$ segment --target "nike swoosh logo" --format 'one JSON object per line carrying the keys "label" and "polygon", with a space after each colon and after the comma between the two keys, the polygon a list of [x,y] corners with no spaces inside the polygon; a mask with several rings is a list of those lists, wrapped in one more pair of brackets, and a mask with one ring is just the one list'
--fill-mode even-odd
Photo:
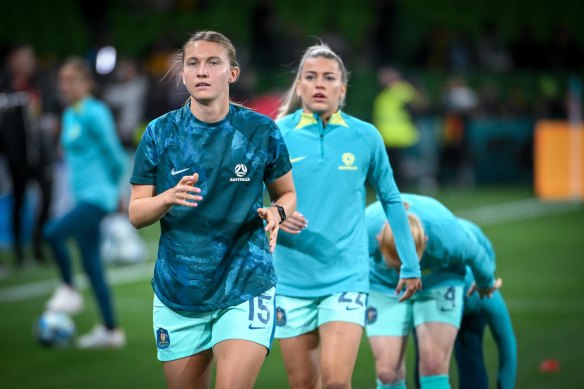
{"label": "nike swoosh logo", "polygon": [[190,169],[188,168],[187,168],[177,171],[174,170],[174,167],[171,171],[172,176],[173,175],[176,175],[186,171]]}
{"label": "nike swoosh logo", "polygon": [[306,156],[301,156],[303,157],[291,158],[290,159],[290,163],[293,163],[298,162],[306,158]]}
{"label": "nike swoosh logo", "polygon": [[347,306],[346,309],[348,311],[357,310],[361,308],[357,307],[351,307]]}
{"label": "nike swoosh logo", "polygon": [[266,326],[260,327],[256,327],[251,324],[250,323],[248,328],[252,330],[260,329],[264,329],[268,328]]}

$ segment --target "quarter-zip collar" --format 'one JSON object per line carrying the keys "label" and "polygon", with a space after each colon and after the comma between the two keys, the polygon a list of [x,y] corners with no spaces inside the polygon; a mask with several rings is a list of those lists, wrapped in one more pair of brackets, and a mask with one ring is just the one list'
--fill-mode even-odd
{"label": "quarter-zip collar", "polygon": [[330,130],[338,126],[349,128],[347,124],[343,118],[340,110],[333,114],[330,118],[326,127],[318,114],[312,113],[313,114],[304,113],[301,108],[294,113],[298,122],[294,130],[305,128],[310,131],[316,130],[318,134],[320,146],[320,158],[324,158],[325,154],[324,139],[326,134],[328,134]]}
{"label": "quarter-zip collar", "polygon": [[[298,123],[295,127],[295,129],[299,129],[305,127],[321,123],[322,127],[327,127],[322,125],[322,121],[318,114],[313,113],[311,114],[302,112],[302,108],[297,111],[299,115],[299,119]],[[341,114],[342,113],[341,109],[332,115],[328,122],[327,126],[332,125],[337,125],[347,127],[349,126],[346,123]]]}

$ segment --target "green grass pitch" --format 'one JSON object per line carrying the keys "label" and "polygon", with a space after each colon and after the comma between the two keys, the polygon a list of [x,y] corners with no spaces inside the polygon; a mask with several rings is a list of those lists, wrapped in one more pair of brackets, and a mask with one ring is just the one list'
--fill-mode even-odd
{"label": "green grass pitch", "polygon": [[[534,200],[529,189],[508,189],[494,188],[460,192],[441,192],[435,196],[458,214],[478,222],[495,245],[498,261],[497,275],[503,278],[503,293],[510,309],[518,341],[518,388],[584,388],[584,299],[584,205],[565,203],[540,203]],[[53,266],[34,267],[0,278],[0,388],[125,388],[133,386],[144,388],[158,388],[166,386],[160,364],[156,359],[156,351],[151,327],[152,295],[148,275],[153,264],[154,252],[151,261],[133,268],[109,269],[111,274],[122,271],[127,277],[113,286],[115,306],[121,323],[127,333],[128,345],[124,350],[85,351],[73,349],[45,349],[38,345],[32,335],[32,323],[41,312],[57,273]],[[272,352],[265,362],[255,388],[286,388],[287,382],[278,344],[275,340]],[[353,377],[353,388],[373,388],[375,380],[373,361],[367,339],[363,338]],[[85,312],[74,318],[79,333],[89,331],[97,319],[96,306],[88,289],[84,289],[87,305]],[[488,331],[485,340],[486,359],[491,380],[490,387],[495,387],[496,348]],[[539,370],[540,363],[547,359],[556,359],[560,365],[559,371],[545,374]],[[156,239],[157,226],[141,232],[148,239]],[[10,264],[10,252],[0,250],[0,262]],[[451,371],[453,387],[457,387],[454,362]],[[412,351],[411,347],[407,354],[410,367]],[[413,388],[413,381],[408,377],[408,386]],[[80,271],[80,263],[75,261],[76,270]],[[19,301],[10,301],[14,295]]]}

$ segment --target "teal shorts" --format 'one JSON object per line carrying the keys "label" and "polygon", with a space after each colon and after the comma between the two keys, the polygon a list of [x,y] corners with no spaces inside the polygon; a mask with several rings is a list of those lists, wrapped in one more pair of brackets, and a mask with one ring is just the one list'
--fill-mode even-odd
{"label": "teal shorts", "polygon": [[399,297],[392,293],[385,293],[374,290],[370,291],[366,316],[366,328],[367,336],[407,336],[413,328],[425,323],[434,322],[447,323],[459,329],[462,316],[463,286],[447,286],[418,292],[410,299],[400,303]]}
{"label": "teal shorts", "polygon": [[211,348],[221,341],[233,339],[247,340],[265,346],[269,352],[273,338],[275,327],[275,286],[267,291],[238,305],[214,311],[198,313],[173,311],[162,303],[155,294],[154,296],[153,317],[153,326],[155,339],[158,352],[158,359],[163,362],[170,361],[190,356]]}
{"label": "teal shorts", "polygon": [[355,323],[363,327],[365,324],[365,312],[367,304],[367,294],[356,292],[343,292],[321,297],[311,298],[301,298],[279,295],[276,296],[276,338],[288,338],[298,336],[311,331],[328,322],[337,321]]}

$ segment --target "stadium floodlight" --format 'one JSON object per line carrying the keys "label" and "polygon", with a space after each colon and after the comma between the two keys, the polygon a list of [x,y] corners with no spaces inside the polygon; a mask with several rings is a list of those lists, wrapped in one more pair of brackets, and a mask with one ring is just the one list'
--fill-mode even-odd
{"label": "stadium floodlight", "polygon": [[115,47],[110,46],[105,46],[100,49],[97,54],[96,61],[96,72],[99,74],[104,75],[108,74],[113,71],[116,65],[116,59],[117,55]]}

